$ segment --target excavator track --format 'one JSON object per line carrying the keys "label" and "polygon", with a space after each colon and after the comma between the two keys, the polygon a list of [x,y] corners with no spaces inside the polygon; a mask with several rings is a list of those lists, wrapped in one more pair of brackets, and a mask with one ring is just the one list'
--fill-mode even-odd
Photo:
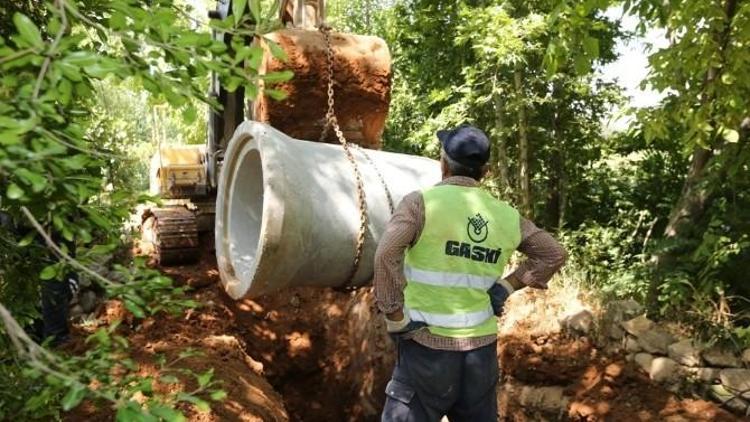
{"label": "excavator track", "polygon": [[195,213],[181,206],[151,209],[144,214],[141,229],[143,242],[148,245],[147,251],[159,265],[171,265],[192,263],[197,262],[200,256],[200,247],[197,222]]}

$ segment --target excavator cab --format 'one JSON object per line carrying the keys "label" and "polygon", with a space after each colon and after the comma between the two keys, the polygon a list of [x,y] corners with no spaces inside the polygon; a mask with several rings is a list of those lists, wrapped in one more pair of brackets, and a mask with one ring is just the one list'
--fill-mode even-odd
{"label": "excavator cab", "polygon": [[[217,182],[228,144],[238,126],[247,119],[267,123],[293,138],[334,143],[338,142],[331,130],[325,137],[326,109],[333,103],[339,125],[348,140],[364,147],[379,148],[390,99],[390,54],[384,41],[376,37],[331,32],[329,38],[318,28],[325,25],[325,0],[283,0],[278,18],[285,28],[247,41],[265,49],[259,74],[288,70],[294,72],[294,78],[271,88],[286,92],[286,98],[280,102],[260,93],[253,102],[247,101],[242,88],[230,92],[223,87],[216,76],[212,77],[209,94],[223,107],[219,111],[209,110],[206,146],[161,147],[151,160],[151,193],[163,198],[161,207],[148,209],[142,216],[142,251],[149,253],[160,266],[195,262],[204,248],[213,248],[213,231]],[[232,0],[218,0],[216,9],[208,13],[212,19],[224,19],[232,13]],[[269,42],[273,42],[287,53],[288,60],[283,61],[271,55]],[[232,34],[214,31],[214,38],[230,45]]]}

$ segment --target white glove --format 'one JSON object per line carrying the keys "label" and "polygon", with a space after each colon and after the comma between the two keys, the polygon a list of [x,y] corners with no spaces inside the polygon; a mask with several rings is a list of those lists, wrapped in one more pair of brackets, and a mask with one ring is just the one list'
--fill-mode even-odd
{"label": "white glove", "polygon": [[501,278],[496,281],[496,283],[502,286],[507,290],[508,294],[508,295],[512,294],[515,290],[511,283],[506,279]]}
{"label": "white glove", "polygon": [[403,331],[411,321],[409,317],[407,312],[404,312],[403,320],[397,321],[393,321],[385,317],[386,326],[388,333],[398,333]]}

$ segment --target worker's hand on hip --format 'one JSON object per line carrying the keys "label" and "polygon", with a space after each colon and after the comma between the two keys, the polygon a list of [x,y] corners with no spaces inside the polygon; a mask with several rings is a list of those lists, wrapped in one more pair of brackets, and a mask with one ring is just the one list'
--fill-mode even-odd
{"label": "worker's hand on hip", "polygon": [[387,331],[394,341],[398,342],[404,334],[408,333],[426,326],[426,323],[419,321],[412,321],[409,317],[407,313],[403,313],[402,320],[394,321],[386,317],[385,319]]}
{"label": "worker's hand on hip", "polygon": [[504,305],[507,299],[515,290],[511,284],[506,279],[498,279],[496,283],[488,290],[493,311],[499,317],[504,311]]}

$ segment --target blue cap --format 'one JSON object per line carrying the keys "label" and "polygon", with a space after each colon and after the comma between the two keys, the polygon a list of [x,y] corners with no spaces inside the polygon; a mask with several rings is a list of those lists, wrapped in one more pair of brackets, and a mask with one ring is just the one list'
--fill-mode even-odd
{"label": "blue cap", "polygon": [[439,130],[436,134],[442,145],[443,149],[448,157],[465,166],[473,168],[478,168],[486,164],[490,157],[490,141],[483,131],[473,126],[464,124],[454,129],[446,130]]}

